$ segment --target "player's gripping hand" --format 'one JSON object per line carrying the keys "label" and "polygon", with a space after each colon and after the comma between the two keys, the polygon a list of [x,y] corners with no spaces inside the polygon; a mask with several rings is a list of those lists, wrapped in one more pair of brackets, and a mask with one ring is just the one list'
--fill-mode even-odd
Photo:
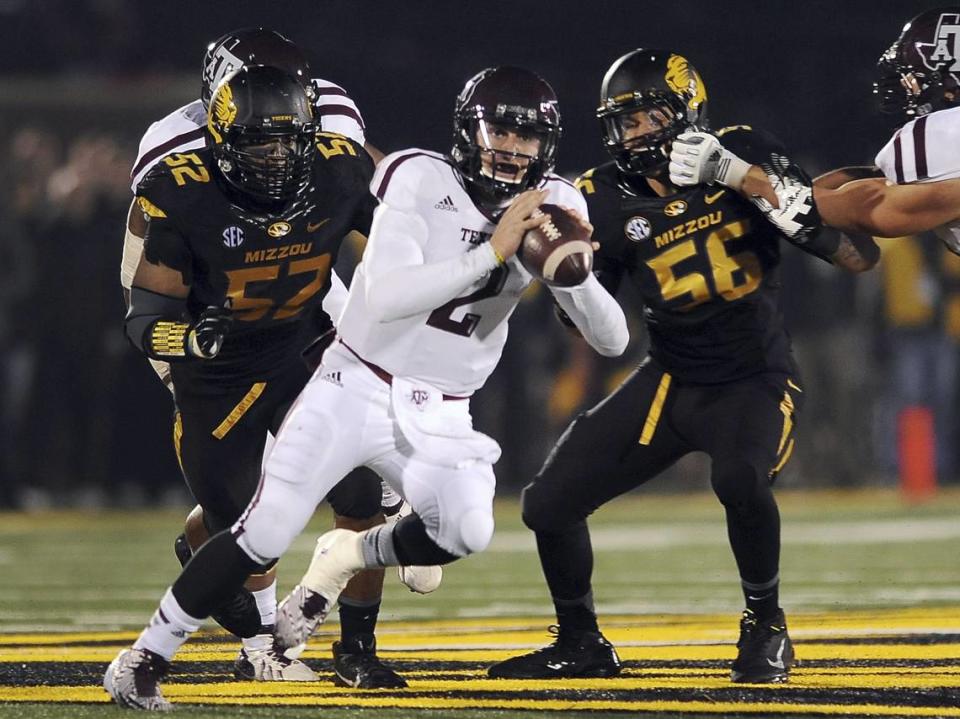
{"label": "player's gripping hand", "polygon": [[818,235],[823,224],[815,203],[812,180],[800,166],[790,161],[787,157],[777,154],[772,154],[769,161],[759,166],[767,176],[777,201],[776,206],[761,196],[753,196],[751,200],[774,226],[790,241],[798,245],[804,244]]}
{"label": "player's gripping hand", "polygon": [[234,320],[228,303],[227,307],[209,306],[203,311],[191,330],[188,337],[187,348],[190,355],[202,359],[211,359],[217,356],[223,344],[224,338]]}
{"label": "player's gripping hand", "polygon": [[490,240],[490,244],[501,261],[505,261],[516,254],[526,231],[550,221],[550,216],[545,213],[534,214],[546,199],[548,194],[547,190],[528,190],[517,196],[503,214],[497,223],[497,227]]}
{"label": "player's gripping hand", "polygon": [[705,184],[712,185],[716,183],[739,190],[751,165],[725,149],[714,135],[703,132],[687,132],[678,136],[672,143],[669,167],[670,182],[679,187]]}

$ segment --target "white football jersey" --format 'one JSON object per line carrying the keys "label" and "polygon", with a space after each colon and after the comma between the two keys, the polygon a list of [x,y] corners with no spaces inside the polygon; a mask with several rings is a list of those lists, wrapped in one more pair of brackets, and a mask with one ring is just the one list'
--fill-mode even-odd
{"label": "white football jersey", "polygon": [[[875,162],[891,184],[926,183],[960,178],[960,107],[954,107],[915,118],[896,131],[891,139],[877,155]],[[953,252],[960,254],[960,221],[933,230]]]}
{"label": "white football jersey", "polygon": [[[450,395],[467,396],[483,385],[498,363],[507,338],[508,320],[532,278],[515,257],[495,268],[446,304],[424,313],[382,322],[372,317],[367,305],[368,266],[375,252],[381,266],[395,259],[396,266],[410,265],[410,242],[418,243],[423,265],[442,262],[484,246],[491,237],[496,227],[472,202],[449,159],[435,152],[413,149],[391,154],[380,163],[371,183],[371,191],[381,202],[375,214],[368,244],[352,281],[348,299],[337,326],[342,341],[359,356],[394,375],[425,382]],[[586,201],[571,183],[555,175],[548,176],[545,186],[550,192],[546,202],[571,207],[587,217]],[[398,239],[398,230],[407,236]]]}
{"label": "white football jersey", "polygon": [[[137,157],[131,172],[131,188],[134,192],[142,179],[157,161],[173,152],[188,152],[204,147],[205,141],[203,127],[206,121],[206,112],[201,101],[198,99],[178,109],[151,125],[141,139]],[[314,109],[322,131],[344,135],[361,145],[365,144],[365,124],[357,106],[342,87],[322,79],[316,78],[311,80],[316,93]]]}

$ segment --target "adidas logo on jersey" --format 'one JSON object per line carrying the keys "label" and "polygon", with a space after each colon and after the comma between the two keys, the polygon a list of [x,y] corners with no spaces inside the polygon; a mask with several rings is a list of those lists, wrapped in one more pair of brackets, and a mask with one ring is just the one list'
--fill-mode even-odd
{"label": "adidas logo on jersey", "polygon": [[325,373],[321,375],[321,379],[329,382],[336,385],[336,386],[343,387],[341,379],[341,372],[338,370]]}
{"label": "adidas logo on jersey", "polygon": [[440,201],[434,205],[435,209],[444,210],[454,212],[459,212],[453,201],[449,194]]}

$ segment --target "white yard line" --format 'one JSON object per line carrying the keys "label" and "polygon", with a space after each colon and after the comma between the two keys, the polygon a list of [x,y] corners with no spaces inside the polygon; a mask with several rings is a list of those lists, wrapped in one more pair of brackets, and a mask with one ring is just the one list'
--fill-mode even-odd
{"label": "white yard line", "polygon": [[[785,545],[889,544],[960,539],[960,519],[936,518],[923,518],[909,519],[900,518],[888,520],[853,521],[807,523],[783,521],[782,540]],[[684,546],[727,545],[725,526],[719,522],[703,523],[672,523],[653,525],[607,525],[591,530],[591,539],[595,550],[654,549]],[[532,532],[520,530],[496,532],[488,552],[507,553],[536,551]]]}

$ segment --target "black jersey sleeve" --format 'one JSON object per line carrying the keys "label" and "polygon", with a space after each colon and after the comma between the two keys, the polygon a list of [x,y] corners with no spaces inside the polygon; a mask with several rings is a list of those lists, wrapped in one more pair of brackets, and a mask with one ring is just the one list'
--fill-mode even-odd
{"label": "black jersey sleeve", "polygon": [[178,195],[171,177],[164,166],[157,164],[138,185],[136,201],[147,222],[147,226],[144,247],[144,257],[151,263],[164,265],[180,272],[184,283],[188,286],[192,284],[192,257],[187,240],[179,229],[180,215],[184,213],[182,193]]}
{"label": "black jersey sleeve", "polygon": [[786,155],[787,151],[783,144],[771,133],[745,125],[736,125],[723,128],[715,133],[725,148],[745,161],[755,165],[761,165],[769,162],[773,154]]}
{"label": "black jersey sleeve", "polygon": [[[794,181],[813,185],[804,171],[792,160],[783,144],[771,133],[743,125],[739,125],[721,129],[716,133],[724,148],[751,164],[789,174]],[[840,237],[838,233],[822,229],[818,232],[804,233],[802,242],[782,234],[784,239],[810,254],[831,263],[831,256],[839,249]]]}

